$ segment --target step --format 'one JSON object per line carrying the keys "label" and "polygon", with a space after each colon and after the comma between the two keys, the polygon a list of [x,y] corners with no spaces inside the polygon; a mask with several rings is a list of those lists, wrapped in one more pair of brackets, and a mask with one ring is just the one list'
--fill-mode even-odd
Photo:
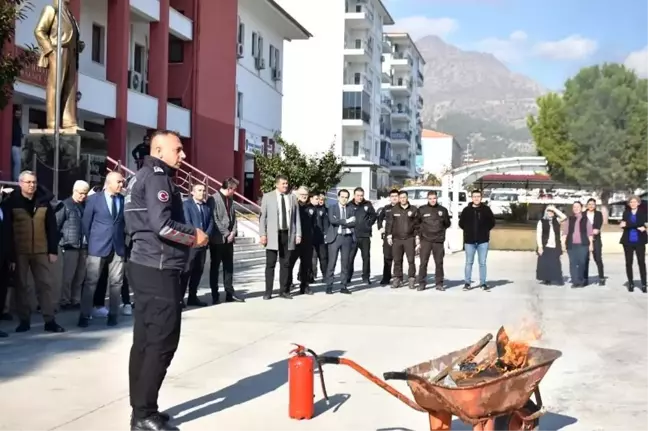
{"label": "step", "polygon": [[239,245],[254,244],[256,243],[256,239],[254,237],[248,236],[237,236],[235,241],[235,245]]}
{"label": "step", "polygon": [[249,251],[251,251],[259,249],[263,249],[263,248],[260,244],[256,243],[246,244],[238,244],[238,242],[237,241],[234,245],[234,252]]}
{"label": "step", "polygon": [[261,247],[255,250],[243,251],[239,251],[234,253],[234,258],[235,262],[240,259],[243,260],[248,259],[261,258],[265,258],[266,252],[264,248]]}

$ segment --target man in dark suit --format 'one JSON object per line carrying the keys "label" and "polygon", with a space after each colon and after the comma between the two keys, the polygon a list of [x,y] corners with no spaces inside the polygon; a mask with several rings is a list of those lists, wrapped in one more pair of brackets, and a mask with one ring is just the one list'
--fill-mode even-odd
{"label": "man in dark suit", "polygon": [[328,210],[329,226],[326,236],[326,242],[328,245],[328,255],[329,259],[328,264],[326,281],[327,285],[326,290],[326,294],[332,294],[335,268],[337,263],[338,255],[341,255],[341,285],[340,293],[347,294],[351,294],[347,287],[348,281],[348,272],[351,252],[355,242],[354,234],[355,222],[354,207],[347,205],[350,194],[348,190],[343,189],[338,191],[338,204],[330,206]]}
{"label": "man in dark suit", "polygon": [[[593,229],[593,249],[590,254],[596,264],[598,272],[599,280],[598,282],[599,286],[604,286],[605,282],[604,267],[602,259],[602,246],[601,233],[603,222],[603,216],[601,212],[596,209],[596,199],[590,198],[587,202],[587,210],[585,214],[587,218],[592,225]],[[590,257],[589,255],[585,265],[584,284],[589,285],[589,267]]]}
{"label": "man in dark suit", "polygon": [[[213,235],[214,222],[210,208],[205,204],[206,188],[204,184],[197,184],[192,187],[191,193],[192,197],[184,201],[184,212],[185,222],[199,229],[201,229],[209,236]],[[187,305],[202,307],[208,305],[197,298],[197,290],[201,280],[205,263],[207,250],[207,246],[191,248],[186,270],[182,275],[181,280],[183,291],[182,298],[189,291],[186,305],[183,302],[183,308]]]}
{"label": "man in dark suit", "polygon": [[324,199],[321,199],[319,194],[314,194],[311,199],[311,206],[316,210],[315,217],[316,215],[313,236],[313,254],[311,270],[310,283],[314,283],[315,279],[317,276],[317,261],[319,260],[323,281],[325,281],[326,274],[328,263],[328,247],[325,241],[325,235],[328,229],[328,215],[326,206],[324,204]]}
{"label": "man in dark suit", "polygon": [[[10,274],[13,270],[15,265],[14,246],[12,223],[11,217],[12,213],[3,202],[5,194],[0,190],[0,315],[5,307],[5,303],[7,296],[8,285]],[[8,334],[0,330],[0,338],[6,338]]]}
{"label": "man in dark suit", "polygon": [[124,183],[124,179],[122,175],[116,172],[110,172],[106,178],[106,185],[104,190],[91,196],[87,201],[82,220],[83,229],[88,245],[88,256],[86,262],[86,277],[83,290],[81,304],[81,310],[78,327],[88,327],[93,305],[93,299],[99,278],[104,267],[108,264],[109,278],[109,312],[107,322],[108,326],[115,326],[121,303],[121,293],[124,271],[124,262],[126,251],[125,240],[124,199],[121,193]]}

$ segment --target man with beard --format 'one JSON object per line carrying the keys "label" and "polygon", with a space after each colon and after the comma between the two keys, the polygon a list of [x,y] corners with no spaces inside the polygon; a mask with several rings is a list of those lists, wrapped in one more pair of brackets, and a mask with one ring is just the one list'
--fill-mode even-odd
{"label": "man with beard", "polygon": [[408,267],[408,280],[410,289],[414,289],[416,277],[415,257],[416,250],[419,246],[419,241],[418,232],[420,220],[420,216],[417,208],[412,206],[408,200],[408,195],[406,191],[400,191],[399,196],[399,204],[393,208],[391,217],[387,218],[385,231],[388,243],[392,246],[394,262],[394,278],[392,282],[392,288],[397,288],[401,287],[403,276],[403,255],[407,255]]}
{"label": "man with beard", "polygon": [[421,217],[421,222],[419,231],[421,242],[419,274],[419,282],[418,291],[425,291],[427,278],[427,270],[430,254],[432,254],[435,265],[435,284],[437,290],[443,291],[444,271],[443,265],[445,252],[444,245],[446,234],[446,230],[451,226],[451,222],[448,211],[446,208],[438,204],[436,191],[429,191],[427,196],[428,204],[421,206],[419,210]]}
{"label": "man with beard", "polygon": [[466,258],[463,290],[467,291],[472,289],[471,280],[475,254],[478,256],[480,280],[480,288],[487,291],[490,287],[486,284],[487,274],[487,256],[489,248],[490,232],[495,227],[495,218],[490,208],[482,203],[482,194],[480,190],[474,190],[471,194],[472,203],[468,205],[463,209],[459,219],[459,227],[463,230],[464,246]]}
{"label": "man with beard", "polygon": [[390,284],[392,270],[393,258],[392,247],[388,242],[385,233],[385,224],[387,219],[391,216],[393,208],[398,204],[399,191],[396,189],[392,189],[389,194],[389,198],[390,202],[379,210],[377,214],[377,226],[383,240],[383,254],[384,258],[383,271],[383,275],[379,285],[385,286]]}
{"label": "man with beard", "polygon": [[313,237],[313,255],[309,282],[312,284],[317,276],[317,262],[319,261],[321,271],[323,279],[326,275],[326,271],[328,263],[328,247],[325,241],[325,234],[328,228],[328,216],[327,209],[324,204],[324,200],[318,194],[314,194],[311,198],[311,205],[315,211],[315,215]]}
{"label": "man with beard", "polygon": [[347,284],[351,284],[351,280],[354,270],[354,265],[356,254],[360,249],[363,263],[362,279],[365,284],[371,285],[370,276],[370,254],[372,227],[376,219],[376,213],[371,203],[364,199],[364,191],[361,187],[357,187],[354,191],[354,199],[350,204],[355,210],[356,223],[355,224],[355,231],[356,241],[353,246],[350,257]]}

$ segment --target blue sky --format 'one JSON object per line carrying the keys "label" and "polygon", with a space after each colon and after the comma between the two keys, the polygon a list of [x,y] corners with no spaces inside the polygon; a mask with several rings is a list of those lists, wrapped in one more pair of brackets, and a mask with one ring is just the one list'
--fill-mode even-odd
{"label": "blue sky", "polygon": [[436,34],[448,42],[461,48],[492,53],[501,60],[512,70],[530,76],[549,89],[560,89],[566,78],[576,73],[581,67],[604,62],[621,62],[633,68],[642,76],[648,75],[648,2],[644,0],[383,0],[396,22],[395,29],[410,31],[415,39],[428,34]]}

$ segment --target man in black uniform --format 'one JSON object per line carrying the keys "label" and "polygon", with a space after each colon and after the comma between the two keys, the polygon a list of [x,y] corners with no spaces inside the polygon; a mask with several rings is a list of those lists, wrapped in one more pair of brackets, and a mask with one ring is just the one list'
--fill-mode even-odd
{"label": "man in black uniform", "polygon": [[451,223],[448,210],[444,207],[438,204],[436,191],[429,191],[427,196],[428,204],[419,207],[420,219],[420,225],[419,229],[420,243],[419,285],[417,290],[422,291],[426,289],[427,275],[427,269],[430,256],[432,254],[435,264],[435,281],[436,289],[441,291],[445,290],[443,284],[444,277],[443,262],[445,252],[444,245],[446,234],[446,230],[450,227]]}
{"label": "man in black uniform", "polygon": [[295,264],[298,258],[300,262],[298,279],[300,282],[300,294],[306,294],[310,295],[313,293],[309,287],[311,274],[313,250],[313,234],[316,215],[313,207],[309,202],[309,192],[307,188],[303,186],[297,190],[297,197],[299,212],[301,223],[301,241],[290,255],[290,277],[292,275]]}
{"label": "man in black uniform", "polygon": [[399,204],[392,209],[391,217],[387,217],[385,232],[389,244],[392,245],[394,265],[392,288],[400,288],[403,276],[403,255],[406,254],[409,266],[408,273],[409,288],[414,290],[416,277],[415,256],[419,243],[418,232],[420,219],[418,209],[409,204],[407,191],[400,191],[399,196]]}
{"label": "man in black uniform", "polygon": [[180,278],[188,259],[190,248],[205,246],[208,242],[208,237],[203,231],[185,223],[181,194],[171,179],[185,156],[179,136],[175,132],[157,131],[151,137],[151,155],[145,157],[142,167],[131,182],[125,200],[125,213],[126,229],[132,240],[132,247],[128,269],[128,275],[137,305],[134,312],[133,342],[130,354],[129,373],[130,402],[132,407],[131,430],[177,430],[169,422],[169,416],[158,411],[157,399],[160,388],[179,342],[182,298]]}
{"label": "man in black uniform", "polygon": [[399,190],[395,189],[392,189],[389,194],[390,203],[380,209],[377,214],[377,227],[381,233],[381,236],[383,240],[383,254],[384,258],[383,275],[380,284],[383,285],[390,285],[393,261],[392,247],[388,242],[385,233],[385,227],[386,219],[390,217],[393,209],[398,203]]}
{"label": "man in black uniform", "polygon": [[354,199],[350,205],[355,207],[355,218],[356,216],[355,231],[356,241],[351,251],[348,274],[348,284],[350,283],[354,272],[354,265],[356,254],[360,250],[363,263],[362,275],[362,279],[365,284],[371,285],[370,276],[370,254],[372,227],[377,217],[372,204],[364,199],[364,191],[361,187],[357,187],[354,191]]}
{"label": "man in black uniform", "polygon": [[328,218],[327,209],[317,193],[315,193],[311,198],[311,205],[315,212],[315,216],[313,230],[313,253],[311,270],[310,283],[314,282],[317,275],[317,267],[318,259],[323,279],[325,276],[328,263],[328,247],[324,240],[325,234],[328,228]]}

